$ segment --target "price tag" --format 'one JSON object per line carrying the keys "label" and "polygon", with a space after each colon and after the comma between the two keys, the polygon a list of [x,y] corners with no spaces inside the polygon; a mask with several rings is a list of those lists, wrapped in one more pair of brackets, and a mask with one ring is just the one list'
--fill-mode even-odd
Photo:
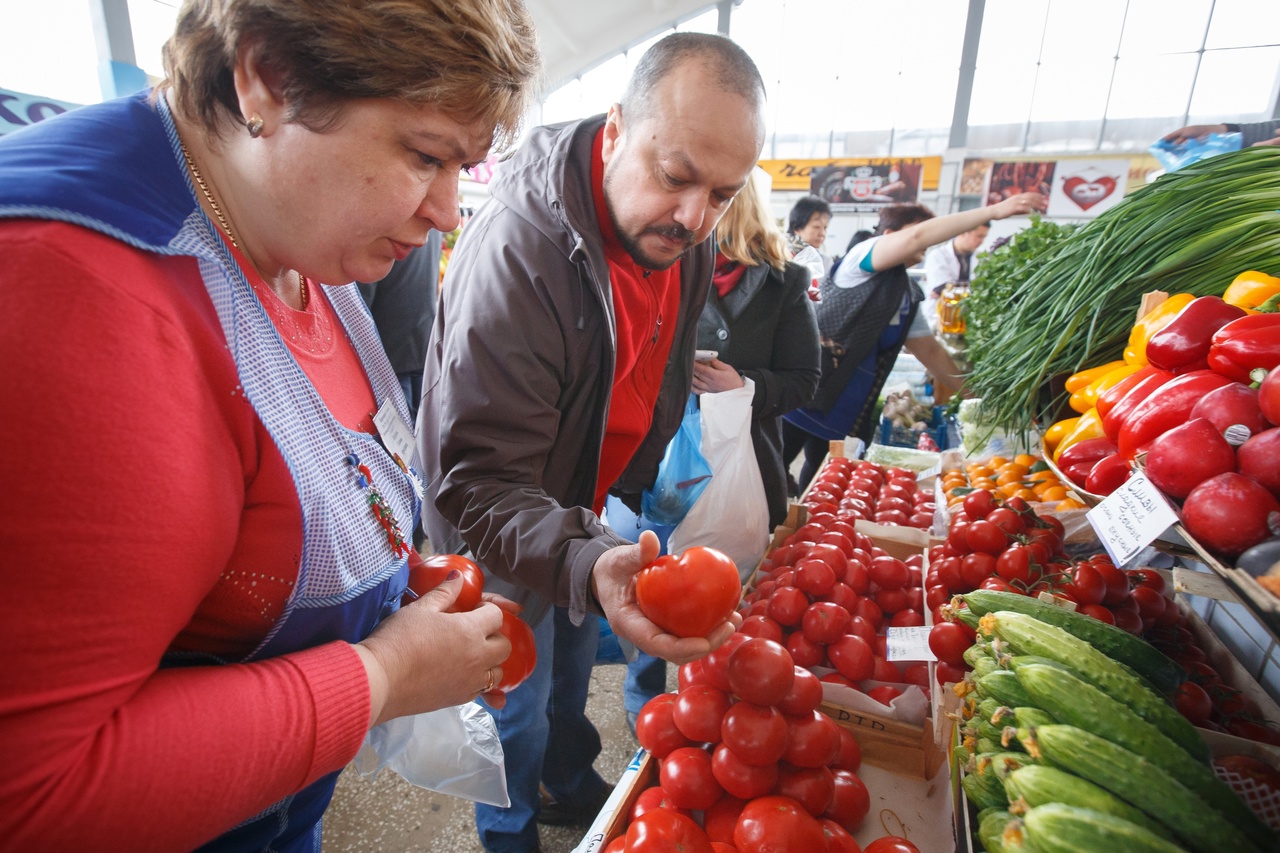
{"label": "price tag", "polygon": [[930,629],[927,625],[916,627],[890,627],[886,633],[886,661],[935,661],[936,657],[930,649],[928,643]]}
{"label": "price tag", "polygon": [[1143,473],[1135,472],[1123,485],[1087,513],[1086,517],[1116,565],[1122,567],[1178,520],[1176,514],[1162,494],[1153,486]]}
{"label": "price tag", "polygon": [[920,482],[939,475],[942,469],[941,462],[940,462],[920,472],[917,475],[917,481]]}

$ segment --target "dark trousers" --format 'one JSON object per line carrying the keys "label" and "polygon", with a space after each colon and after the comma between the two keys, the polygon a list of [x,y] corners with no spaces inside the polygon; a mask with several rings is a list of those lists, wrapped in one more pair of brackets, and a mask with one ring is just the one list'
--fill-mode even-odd
{"label": "dark trousers", "polygon": [[802,494],[808,486],[830,450],[830,441],[814,435],[796,426],[784,419],[782,424],[783,440],[783,464],[789,472],[794,461],[803,450],[805,457],[797,483],[797,494]]}

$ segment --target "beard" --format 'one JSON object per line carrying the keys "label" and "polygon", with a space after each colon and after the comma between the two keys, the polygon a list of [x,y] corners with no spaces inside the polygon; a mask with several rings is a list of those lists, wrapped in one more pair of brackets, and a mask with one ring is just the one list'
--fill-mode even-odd
{"label": "beard", "polygon": [[[624,229],[615,214],[612,198],[617,196],[612,191],[615,187],[607,168],[604,177],[604,187],[607,212],[620,244],[637,265],[653,271],[663,271],[671,267],[680,260],[683,254],[699,242],[696,233],[676,223],[663,226],[648,226],[636,233],[632,233]],[[656,258],[644,251],[640,244],[641,238],[651,234],[665,237],[685,243],[684,248],[675,258]]]}

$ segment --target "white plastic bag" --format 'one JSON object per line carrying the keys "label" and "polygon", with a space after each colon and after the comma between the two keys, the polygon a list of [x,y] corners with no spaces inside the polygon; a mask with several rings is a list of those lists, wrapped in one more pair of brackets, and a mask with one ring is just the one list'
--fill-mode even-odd
{"label": "white plastic bag", "polygon": [[668,539],[668,553],[678,554],[690,547],[699,545],[715,548],[733,559],[744,582],[750,576],[763,556],[769,541],[769,517],[767,501],[750,433],[754,382],[747,378],[742,388],[701,395],[702,433],[702,452],[713,472],[710,483]]}
{"label": "white plastic bag", "polygon": [[501,807],[509,806],[503,750],[492,717],[478,703],[472,702],[421,714],[393,719],[370,730],[355,760],[355,767],[362,779],[374,776],[384,767],[392,769],[407,781],[422,788],[473,801]]}

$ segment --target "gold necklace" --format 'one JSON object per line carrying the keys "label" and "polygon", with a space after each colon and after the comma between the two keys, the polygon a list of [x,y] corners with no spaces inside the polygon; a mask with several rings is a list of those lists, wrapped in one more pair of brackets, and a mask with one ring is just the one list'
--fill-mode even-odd
{"label": "gold necklace", "polygon": [[[179,144],[187,166],[192,176],[215,215],[217,221],[233,247],[239,251],[240,248],[229,222],[200,172],[193,158],[179,136]],[[302,309],[306,308],[309,302],[309,294],[306,280],[299,271],[295,271],[298,276]]]}

